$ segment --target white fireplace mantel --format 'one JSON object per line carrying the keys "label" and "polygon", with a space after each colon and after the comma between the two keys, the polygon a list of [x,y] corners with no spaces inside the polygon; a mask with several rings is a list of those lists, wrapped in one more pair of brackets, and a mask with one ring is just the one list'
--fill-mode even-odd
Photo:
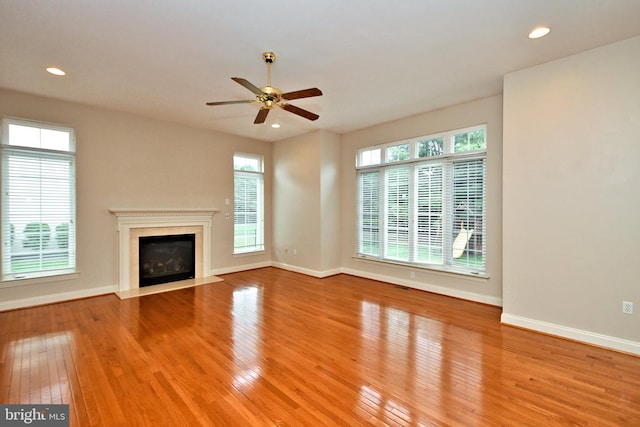
{"label": "white fireplace mantel", "polygon": [[219,210],[213,209],[110,209],[109,211],[117,217],[120,223],[120,218],[131,218],[131,221],[136,222],[133,218],[155,218],[178,217],[187,217],[191,216],[200,218],[203,217],[212,217],[214,214],[219,212]]}
{"label": "white fireplace mantel", "polygon": [[215,209],[110,209],[109,212],[116,216],[119,238],[118,253],[119,267],[119,291],[123,292],[140,287],[132,278],[131,260],[132,260],[131,237],[143,229],[190,227],[201,227],[202,233],[202,238],[200,242],[196,241],[196,245],[201,247],[201,267],[196,266],[196,277],[209,276],[211,269],[210,263],[211,255],[211,231],[213,215],[220,211]]}

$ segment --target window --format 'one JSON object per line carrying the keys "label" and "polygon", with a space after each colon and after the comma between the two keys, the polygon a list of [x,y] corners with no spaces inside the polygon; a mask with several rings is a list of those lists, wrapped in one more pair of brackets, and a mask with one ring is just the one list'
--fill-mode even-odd
{"label": "window", "polygon": [[485,234],[486,130],[484,125],[470,128],[362,149],[358,152],[356,166],[359,184],[357,256],[365,258],[471,274],[480,274],[486,272]]}
{"label": "window", "polygon": [[2,280],[8,280],[55,275],[74,272],[76,265],[75,186],[75,143],[73,130],[65,127],[22,120],[4,118],[3,122],[2,159],[2,210],[1,214],[2,248]]}
{"label": "window", "polygon": [[234,154],[234,254],[253,252],[264,250],[264,174],[262,156],[242,154]]}

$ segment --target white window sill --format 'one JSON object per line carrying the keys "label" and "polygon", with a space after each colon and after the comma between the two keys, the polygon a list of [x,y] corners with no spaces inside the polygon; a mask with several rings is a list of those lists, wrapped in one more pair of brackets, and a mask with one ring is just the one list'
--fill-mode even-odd
{"label": "white window sill", "polygon": [[465,278],[481,280],[486,281],[490,276],[485,273],[475,273],[462,271],[448,268],[444,266],[440,267],[409,263],[398,261],[383,260],[376,258],[371,258],[359,255],[354,255],[353,259],[361,261],[393,266],[399,266],[406,267],[411,269],[428,271],[433,273],[451,276],[452,275],[457,276],[461,276]]}
{"label": "white window sill", "polygon": [[5,288],[38,284],[51,282],[64,281],[76,279],[81,275],[78,270],[61,270],[60,271],[50,272],[52,271],[36,273],[12,274],[3,276],[0,282],[0,288]]}
{"label": "white window sill", "polygon": [[265,254],[266,252],[266,250],[255,250],[257,251],[253,251],[241,252],[233,253],[233,257],[253,256],[256,255]]}

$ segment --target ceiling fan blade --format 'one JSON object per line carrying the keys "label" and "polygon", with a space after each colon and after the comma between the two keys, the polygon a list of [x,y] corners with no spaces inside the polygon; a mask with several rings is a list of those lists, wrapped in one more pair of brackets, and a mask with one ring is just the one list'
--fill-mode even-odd
{"label": "ceiling fan blade", "polygon": [[252,92],[257,95],[263,95],[264,93],[257,87],[245,79],[244,78],[232,77],[232,81],[233,80],[239,84],[246,88]]}
{"label": "ceiling fan blade", "polygon": [[285,110],[305,118],[312,121],[316,120],[320,117],[318,115],[303,109],[290,104],[278,104],[278,105]]}
{"label": "ceiling fan blade", "polygon": [[260,124],[264,123],[270,110],[270,109],[264,107],[259,110],[259,111],[254,121],[254,124]]}
{"label": "ceiling fan blade", "polygon": [[283,99],[290,100],[310,97],[321,96],[323,92],[317,88],[311,88],[307,89],[295,91],[284,93],[281,96]]}
{"label": "ceiling fan blade", "polygon": [[232,101],[212,102],[208,102],[205,104],[211,106],[218,105],[236,104],[247,103],[251,103],[255,101],[253,100],[241,100],[236,101]]}

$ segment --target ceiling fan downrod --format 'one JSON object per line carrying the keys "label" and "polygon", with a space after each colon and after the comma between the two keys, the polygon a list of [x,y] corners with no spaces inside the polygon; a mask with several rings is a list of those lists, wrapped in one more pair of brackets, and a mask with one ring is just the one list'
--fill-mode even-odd
{"label": "ceiling fan downrod", "polygon": [[268,69],[268,75],[267,86],[271,88],[271,64],[276,60],[276,56],[274,52],[263,52],[263,60],[267,63]]}

